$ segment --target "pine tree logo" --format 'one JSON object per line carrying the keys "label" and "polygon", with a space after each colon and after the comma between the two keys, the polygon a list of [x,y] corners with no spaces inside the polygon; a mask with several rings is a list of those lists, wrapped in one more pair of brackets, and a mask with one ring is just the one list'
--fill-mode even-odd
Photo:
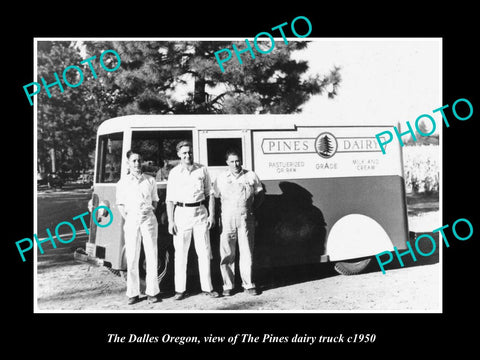
{"label": "pine tree logo", "polygon": [[315,141],[315,150],[321,157],[326,158],[330,158],[336,153],[338,145],[335,137],[330,133],[324,132],[317,137]]}

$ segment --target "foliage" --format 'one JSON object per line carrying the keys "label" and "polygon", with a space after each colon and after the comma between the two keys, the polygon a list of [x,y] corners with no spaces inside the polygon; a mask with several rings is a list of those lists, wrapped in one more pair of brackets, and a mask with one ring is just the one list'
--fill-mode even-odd
{"label": "foliage", "polygon": [[[58,86],[51,87],[52,97],[48,98],[44,89],[37,95],[38,107],[38,163],[49,170],[49,150],[54,149],[59,168],[76,170],[90,167],[90,156],[95,146],[95,132],[100,122],[113,117],[132,114],[211,114],[296,113],[301,111],[301,106],[314,94],[325,94],[334,98],[341,80],[338,68],[333,68],[329,74],[305,78],[304,74],[308,69],[307,61],[292,60],[290,54],[309,45],[305,42],[291,42],[287,45],[278,41],[270,54],[257,54],[253,60],[249,52],[242,54],[243,65],[239,63],[233,51],[231,60],[224,64],[226,71],[222,73],[214,55],[215,51],[232,46],[232,42],[224,41],[87,41],[82,43],[55,41],[51,42],[38,42],[38,83],[43,76],[47,83],[53,83],[55,71],[61,77],[64,69],[72,64],[83,68],[84,80],[80,86],[71,88],[64,85],[64,92],[60,93]],[[109,48],[120,54],[121,64],[119,70],[108,72],[99,67],[100,54]],[[81,60],[95,56],[91,63],[97,75],[95,79],[87,64],[80,65]],[[70,82],[75,84],[78,80],[78,72],[71,71],[66,74]],[[245,42],[235,42],[240,50],[245,48]],[[105,56],[106,67],[112,61],[112,57]],[[186,89],[183,97],[178,95],[180,89]]]}
{"label": "foliage", "polygon": [[[50,169],[50,158],[49,151],[55,151],[57,170],[76,169],[84,169],[89,167],[89,155],[95,144],[95,132],[94,128],[96,123],[95,112],[91,110],[93,103],[89,98],[86,89],[81,86],[74,88],[70,88],[63,84],[63,93],[58,85],[53,85],[49,88],[51,99],[43,88],[37,96],[38,108],[38,160],[41,167]],[[48,84],[52,84],[56,81],[54,74],[55,72],[61,80],[63,71],[69,65],[77,65],[83,60],[78,49],[74,47],[72,43],[59,41],[51,42],[39,41],[38,46],[38,77],[37,82],[41,83],[41,77]],[[66,75],[69,82],[73,84],[79,82],[77,71],[69,71]]]}
{"label": "foliage", "polygon": [[404,161],[404,173],[407,192],[413,192],[417,193],[426,192],[439,192],[439,166],[440,150],[438,146],[432,145],[426,146],[409,146],[403,147]]}
{"label": "foliage", "polygon": [[[416,141],[413,140],[413,137],[409,137],[408,139],[404,141],[405,145],[439,145],[439,134],[437,129],[432,135],[426,136],[421,135],[417,130],[415,125],[412,123],[410,123],[415,132]],[[425,134],[429,134],[432,129],[431,123],[423,119],[421,119],[418,126],[421,133]]]}
{"label": "foliage", "polygon": [[[87,52],[91,54],[100,52],[110,48],[115,50],[120,54],[122,61],[121,71],[101,84],[103,95],[99,98],[108,108],[113,110],[109,117],[130,114],[249,113],[292,113],[301,111],[301,107],[312,95],[324,92],[327,85],[332,84],[333,90],[329,95],[333,97],[340,82],[339,68],[334,68],[328,76],[302,79],[302,75],[308,70],[307,62],[290,59],[291,52],[307,47],[307,42],[291,42],[288,46],[279,42],[270,54],[257,54],[254,60],[249,53],[242,54],[243,64],[239,63],[233,52],[232,59],[225,64],[226,72],[222,73],[214,55],[216,51],[225,48],[231,48],[231,42],[221,41],[143,41],[124,42],[85,42]],[[175,92],[178,86],[188,86],[193,81],[193,86],[181,100],[175,97]],[[241,49],[245,47],[245,43],[233,42]]]}

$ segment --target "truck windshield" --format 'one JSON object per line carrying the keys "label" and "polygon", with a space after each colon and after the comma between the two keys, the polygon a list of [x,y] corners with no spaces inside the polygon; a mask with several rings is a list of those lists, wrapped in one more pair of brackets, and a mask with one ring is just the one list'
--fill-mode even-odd
{"label": "truck windshield", "polygon": [[[179,163],[179,159],[177,155],[176,146],[178,142],[185,140],[192,141],[192,131],[178,130],[152,130],[148,131],[132,131],[132,148],[139,149],[143,156],[143,172],[156,178],[157,183],[166,181],[170,170]],[[194,162],[196,155],[194,152]]]}
{"label": "truck windshield", "polygon": [[120,179],[121,169],[121,162],[123,138],[123,132],[119,132],[100,136],[99,138],[97,154],[97,170],[96,183],[115,183]]}

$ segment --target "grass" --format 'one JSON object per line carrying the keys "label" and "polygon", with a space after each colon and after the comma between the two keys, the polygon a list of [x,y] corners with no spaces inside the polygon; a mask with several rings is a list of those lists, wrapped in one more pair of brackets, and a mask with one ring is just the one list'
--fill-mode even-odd
{"label": "grass", "polygon": [[439,189],[439,181],[440,147],[437,145],[407,146],[403,148],[404,166],[404,171],[406,187],[408,192],[420,193],[425,192],[438,193]]}

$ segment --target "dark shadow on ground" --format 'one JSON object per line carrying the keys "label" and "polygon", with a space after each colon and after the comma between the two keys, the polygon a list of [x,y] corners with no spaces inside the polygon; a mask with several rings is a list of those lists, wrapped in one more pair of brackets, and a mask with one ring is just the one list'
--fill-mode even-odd
{"label": "dark shadow on ground", "polygon": [[[256,281],[257,285],[261,291],[267,291],[275,288],[328,278],[335,276],[347,276],[341,275],[334,269],[334,263],[325,263],[323,264],[312,264],[266,269],[261,269],[256,272]],[[435,264],[439,262],[439,234],[437,233],[417,233],[413,235],[418,239],[417,245],[420,252],[427,256],[422,256],[415,247],[415,237],[410,239],[410,244],[414,253],[415,259],[409,254],[405,252],[409,249],[402,250],[398,250],[399,254],[406,254],[400,257],[404,265],[402,266],[394,252],[391,253],[392,257],[392,261],[384,266],[386,273],[390,270]],[[367,266],[360,274],[376,272],[381,272],[381,269],[374,255]],[[388,254],[380,256],[380,260],[386,262],[389,258]],[[434,242],[434,247],[430,237]],[[440,246],[444,246],[442,241]],[[357,275],[347,275],[351,277]]]}

